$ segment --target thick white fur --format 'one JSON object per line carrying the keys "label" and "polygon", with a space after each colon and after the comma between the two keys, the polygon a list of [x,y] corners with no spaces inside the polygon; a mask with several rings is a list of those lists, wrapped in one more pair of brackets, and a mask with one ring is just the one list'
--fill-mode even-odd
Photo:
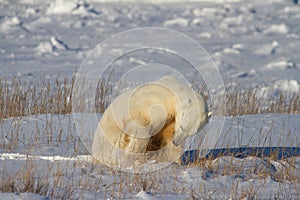
{"label": "thick white fur", "polygon": [[[92,148],[92,154],[96,159],[105,164],[119,164],[124,157],[129,156],[133,157],[139,153],[144,153],[148,152],[153,156],[159,156],[161,160],[175,160],[180,156],[183,146],[185,138],[195,134],[206,125],[210,116],[206,103],[203,97],[195,92],[194,90],[181,82],[171,77],[167,76],[158,80],[127,91],[116,98],[103,114],[94,137]],[[160,153],[154,153],[155,151]],[[123,156],[123,158],[118,157]]]}

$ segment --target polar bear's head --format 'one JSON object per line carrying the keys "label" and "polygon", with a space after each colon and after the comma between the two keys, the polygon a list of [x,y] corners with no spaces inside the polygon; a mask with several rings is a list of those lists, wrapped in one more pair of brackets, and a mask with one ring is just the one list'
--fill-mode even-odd
{"label": "polar bear's head", "polygon": [[170,90],[177,101],[175,105],[175,129],[172,140],[174,145],[177,146],[183,143],[186,138],[195,134],[200,130],[207,124],[211,114],[208,110],[207,104],[203,96],[194,91],[192,87],[170,76],[165,76],[155,82]]}
{"label": "polar bear's head", "polygon": [[211,117],[212,113],[208,111],[208,107],[206,102],[202,95],[199,94],[193,91],[194,94],[192,98],[184,99],[186,100],[181,101],[181,116],[176,117],[178,121],[177,120],[178,125],[173,136],[173,144],[176,146],[182,144],[187,137],[196,134],[207,124],[210,117]]}

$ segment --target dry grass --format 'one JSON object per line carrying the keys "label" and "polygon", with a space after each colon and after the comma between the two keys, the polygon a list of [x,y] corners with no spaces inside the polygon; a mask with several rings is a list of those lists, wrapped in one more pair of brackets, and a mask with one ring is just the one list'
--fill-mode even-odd
{"label": "dry grass", "polygon": [[223,110],[224,115],[235,116],[239,115],[254,114],[277,113],[296,114],[300,114],[300,92],[292,94],[287,92],[277,92],[276,97],[272,96],[260,97],[266,94],[262,94],[258,88],[243,90],[237,86],[227,88],[226,95],[223,105],[224,111]]}
{"label": "dry grass", "polygon": [[12,166],[5,166],[7,161],[3,161],[5,165],[4,166],[1,171],[0,191],[4,193],[31,193],[38,194],[43,196],[47,196],[51,198],[60,199],[68,199],[75,193],[74,187],[69,187],[60,181],[61,177],[60,173],[61,171],[60,167],[53,168],[53,164],[48,168],[46,173],[42,173],[37,169],[41,166],[32,162],[33,161],[29,159],[21,163],[24,163],[18,167],[14,166],[16,172],[11,174],[10,169],[6,169]]}
{"label": "dry grass", "polygon": [[[67,114],[72,112],[72,92],[74,85],[76,76],[75,72],[71,80],[64,78],[62,81],[59,77],[53,82],[49,80],[42,78],[34,83],[32,84],[27,84],[16,78],[10,81],[0,79],[0,119],[19,116],[27,116],[41,114]],[[95,102],[96,112],[103,112],[110,102],[110,97],[112,90],[111,80],[113,77],[109,75],[108,80],[102,79],[98,82]]]}
{"label": "dry grass", "polygon": [[[0,118],[4,118],[20,116],[25,116],[41,114],[66,114],[72,112],[72,88],[73,90],[76,75],[74,74],[71,80],[57,78],[54,83],[48,80],[42,78],[34,83],[29,85],[16,78],[10,81],[4,80],[0,80]],[[223,108],[222,115],[227,116],[233,116],[249,114],[278,113],[283,113],[296,114],[300,113],[300,91],[296,94],[290,94],[282,92],[279,92],[276,97],[270,97],[264,98],[259,95],[259,89],[257,88],[244,90],[238,87],[227,87],[225,97],[221,107]],[[113,74],[111,74],[107,79],[100,79],[98,83],[95,99],[95,110],[100,113],[105,111],[106,107],[110,104],[113,91],[115,78]],[[203,93],[207,100],[209,98],[207,92],[203,86],[199,86],[199,90]],[[210,101],[211,105],[219,104],[221,103],[214,99]]]}
{"label": "dry grass", "polygon": [[66,114],[71,112],[71,97],[74,80],[73,78],[71,81],[65,79],[61,82],[58,78],[53,85],[49,80],[43,79],[38,81],[32,85],[28,85],[15,78],[11,82],[0,80],[1,84],[0,91],[0,117],[4,118],[20,116],[25,116],[48,113]]}
{"label": "dry grass", "polygon": [[[97,199],[100,192],[100,198],[112,198],[119,199],[126,198],[128,194],[135,194],[142,190],[151,194],[184,193],[190,194],[190,199],[211,199],[212,192],[207,190],[205,183],[201,184],[201,179],[205,179],[204,171],[221,176],[239,176],[246,173],[241,171],[243,167],[237,169],[231,161],[221,167],[216,159],[206,159],[188,166],[196,168],[200,171],[195,178],[199,188],[187,187],[180,173],[186,169],[176,166],[172,166],[168,169],[146,174],[131,174],[119,172],[99,165],[93,162],[81,161],[57,161],[53,162],[47,161],[35,162],[29,158],[24,161],[18,161],[13,173],[10,168],[13,164],[8,160],[2,159],[0,163],[2,167],[0,187],[0,192],[10,192],[17,193],[28,192],[59,199],[84,199],[88,192],[94,194]],[[53,114],[70,114],[72,110],[72,90],[74,86],[75,74],[71,80],[58,78],[53,82],[45,79],[41,79],[30,85],[21,81],[16,78],[10,81],[0,80],[0,118],[3,122],[6,118],[15,117],[12,129],[1,129],[1,139],[0,146],[1,152],[17,152],[21,149],[23,153],[31,155],[32,151],[38,149],[42,144],[51,147],[59,147],[66,144],[74,157],[86,153],[77,136],[74,136],[75,129],[71,117],[67,117],[67,130],[63,129],[64,124],[53,123]],[[275,113],[300,113],[300,94],[288,95],[280,92],[275,99],[260,97],[258,89],[243,90],[237,87],[227,88],[222,115],[232,116],[248,114]],[[269,177],[278,182],[291,182],[295,186],[293,193],[300,194],[298,186],[300,179],[299,174],[294,166],[298,163],[293,157],[281,162],[287,167],[278,174],[254,165],[251,169],[256,178],[264,180]],[[97,112],[103,112],[110,102],[113,88],[113,76],[109,76],[107,80],[101,79],[98,84],[95,102]],[[18,116],[28,116],[46,114],[46,126],[40,126],[37,119],[36,128],[29,133],[21,129],[18,120]],[[242,192],[238,192],[238,185],[233,185],[230,190],[231,197],[235,199],[244,198],[255,199],[260,196],[257,192],[257,186],[253,185],[243,188]],[[279,191],[272,198],[289,198],[290,191]],[[271,170],[272,162],[276,162],[275,155],[265,161]],[[30,134],[30,139],[23,140],[29,137],[23,134]],[[211,104],[218,103],[211,100]],[[19,146],[26,146],[26,150]],[[202,92],[204,87],[199,87]]]}

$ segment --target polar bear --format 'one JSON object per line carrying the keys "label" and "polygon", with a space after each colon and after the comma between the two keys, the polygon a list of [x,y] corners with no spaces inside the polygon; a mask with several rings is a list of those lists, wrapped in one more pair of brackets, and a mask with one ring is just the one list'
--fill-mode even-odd
{"label": "polar bear", "polygon": [[[115,157],[121,156],[118,150],[124,151],[123,157],[129,156],[135,154],[159,151],[159,150],[164,149],[159,155],[163,161],[166,157],[170,160],[174,160],[182,153],[184,142],[187,137],[195,134],[205,126],[210,118],[211,114],[208,110],[207,104],[203,97],[188,86],[172,77],[168,76],[159,79],[153,82],[145,84],[125,92],[118,96],[105,111],[100,121],[96,132],[94,136],[92,147],[92,156],[105,164],[118,163],[119,161]],[[159,154],[152,154],[157,156]]]}

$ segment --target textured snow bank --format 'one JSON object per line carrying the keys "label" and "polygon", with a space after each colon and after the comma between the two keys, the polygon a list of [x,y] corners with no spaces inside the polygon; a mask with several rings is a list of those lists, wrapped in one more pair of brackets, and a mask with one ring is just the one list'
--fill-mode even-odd
{"label": "textured snow bank", "polygon": [[278,42],[274,40],[270,45],[270,43],[261,45],[257,47],[254,51],[254,53],[258,55],[267,56],[275,53],[276,52],[276,48],[280,45],[279,44]]}
{"label": "textured snow bank", "polygon": [[0,30],[4,32],[8,31],[12,28],[18,26],[20,23],[20,21],[18,17],[14,17],[5,19],[4,20],[2,23],[1,25],[0,23]]}
{"label": "textured snow bank", "polygon": [[276,24],[272,25],[265,30],[264,33],[269,34],[287,34],[289,31],[289,29],[287,25],[285,24]]}
{"label": "textured snow bank", "polygon": [[276,90],[289,92],[296,93],[300,91],[299,88],[300,88],[299,83],[295,80],[278,80],[280,81],[276,81],[274,87]]}
{"label": "textured snow bank", "polygon": [[40,42],[36,48],[37,49],[35,49],[38,55],[47,54],[53,53],[53,48],[50,42],[48,41],[44,41],[46,42]]}
{"label": "textured snow bank", "polygon": [[265,86],[260,88],[257,94],[259,97],[263,98],[267,98],[271,97],[278,98],[278,94],[285,94],[288,100],[289,98],[290,100],[289,95],[293,95],[298,93],[300,92],[300,88],[299,84],[296,80],[290,79],[292,80],[281,80],[275,81],[273,85],[271,86]]}
{"label": "textured snow bank", "polygon": [[176,18],[174,19],[173,19],[165,21],[164,26],[167,27],[175,27],[173,26],[187,27],[188,25],[188,20],[184,18]]}
{"label": "textured snow bank", "polygon": [[53,36],[52,35],[48,41],[46,41],[40,42],[36,48],[36,51],[38,55],[47,54],[51,54],[58,55],[58,51],[63,50],[69,50],[69,47],[61,40]]}
{"label": "textured snow bank", "polygon": [[295,63],[291,61],[287,60],[283,58],[280,59],[272,61],[265,66],[266,69],[277,70],[282,70],[290,68],[294,68],[297,67]]}
{"label": "textured snow bank", "polygon": [[0,199],[1,199],[5,200],[3,199],[10,200],[8,199],[17,200],[30,200],[28,199],[33,200],[47,200],[51,199],[49,197],[45,197],[37,194],[29,193],[0,193]]}
{"label": "textured snow bank", "polygon": [[59,15],[66,14],[81,15],[98,14],[100,13],[91,6],[91,5],[84,1],[74,0],[56,0],[51,3],[46,12],[47,14],[52,15]]}
{"label": "textured snow bank", "polygon": [[137,199],[148,200],[152,200],[157,199],[149,193],[148,193],[144,191],[141,191],[136,195]]}
{"label": "textured snow bank", "polygon": [[66,1],[62,0],[57,0],[53,2],[52,2],[47,10],[47,14],[66,14],[70,13],[77,7],[77,3],[74,1],[69,1],[71,0]]}

